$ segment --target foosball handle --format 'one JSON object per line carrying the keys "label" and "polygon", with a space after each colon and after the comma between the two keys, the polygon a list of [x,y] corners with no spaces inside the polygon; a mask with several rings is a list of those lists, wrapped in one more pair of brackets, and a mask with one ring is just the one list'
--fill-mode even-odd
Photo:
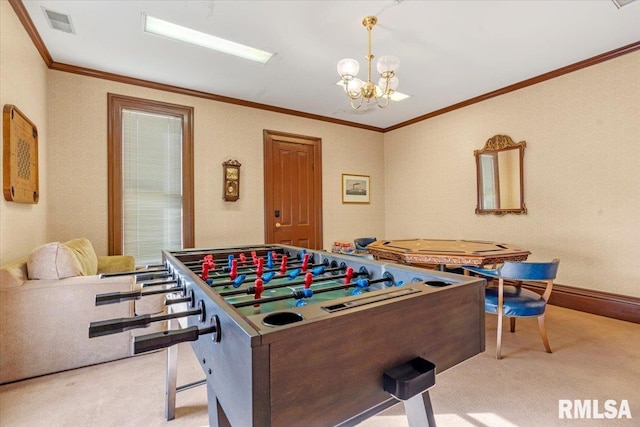
{"label": "foosball handle", "polygon": [[137,290],[138,291],[104,293],[96,295],[95,300],[95,305],[98,306],[107,304],[118,303],[125,301],[134,300],[140,299],[142,295],[141,291]]}
{"label": "foosball handle", "polygon": [[146,327],[151,323],[151,314],[144,314],[144,315],[140,315],[130,318],[124,318],[112,319],[90,323],[89,328],[89,338],[92,338],[122,332],[132,329]]}
{"label": "foosball handle", "polygon": [[[137,300],[144,296],[162,294],[181,292],[184,292],[184,287],[176,286],[177,287],[165,288],[151,291],[143,292],[141,290],[137,290],[124,292],[116,292],[97,294],[95,298],[95,305],[98,306],[107,304],[118,303],[131,300]],[[177,283],[174,281],[168,282],[172,284]]]}
{"label": "foosball handle", "polygon": [[220,342],[220,324],[217,316],[212,316],[213,325],[206,328],[200,329],[196,326],[192,326],[182,329],[165,331],[134,337],[132,345],[132,354],[139,354],[155,350],[169,347],[182,342],[196,341],[200,335],[214,333],[213,342]]}

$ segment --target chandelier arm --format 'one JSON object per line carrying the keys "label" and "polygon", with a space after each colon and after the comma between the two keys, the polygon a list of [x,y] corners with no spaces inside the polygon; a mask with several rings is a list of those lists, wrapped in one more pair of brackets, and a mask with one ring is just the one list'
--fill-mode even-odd
{"label": "chandelier arm", "polygon": [[[380,108],[385,108],[389,105],[390,101],[390,96],[388,95],[384,95],[386,96],[381,96],[381,97],[376,99],[377,106]],[[386,99],[386,101],[383,105],[380,100],[381,99],[382,99],[382,98]]]}
{"label": "chandelier arm", "polygon": [[343,77],[343,82],[347,96],[352,100],[356,99],[360,97],[360,91],[352,90],[349,87],[349,82],[353,81],[353,77],[352,77],[348,79]]}
{"label": "chandelier arm", "polygon": [[[350,103],[353,110],[358,110],[362,105],[363,101],[363,97],[361,95],[360,97],[352,98],[351,97]],[[356,106],[353,102],[357,100],[359,100],[359,102]]]}
{"label": "chandelier arm", "polygon": [[385,87],[380,89],[382,89],[383,96],[389,93],[389,85],[390,77],[388,76],[383,76],[383,78],[385,82]]}

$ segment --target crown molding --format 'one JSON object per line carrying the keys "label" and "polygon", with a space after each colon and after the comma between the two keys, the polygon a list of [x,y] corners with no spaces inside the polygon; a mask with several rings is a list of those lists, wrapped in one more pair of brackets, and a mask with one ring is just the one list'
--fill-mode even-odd
{"label": "crown molding", "polygon": [[24,28],[42,57],[47,67],[51,68],[53,60],[48,50],[40,36],[27,11],[23,4],[22,0],[8,0],[9,4],[11,5],[19,20],[22,24]]}
{"label": "crown molding", "polygon": [[635,51],[640,50],[640,41],[633,43],[578,62],[537,76],[505,87],[461,102],[417,117],[384,129],[384,132],[395,130],[409,125],[471,105],[530,86],[576,71],[594,65],[610,60]]}
{"label": "crown molding", "polygon": [[176,86],[135,78],[67,64],[61,63],[53,61],[49,68],[53,70],[71,73],[123,83],[169,92],[179,94],[202,98],[210,100],[253,108],[300,117],[369,130],[377,132],[384,132],[383,128],[375,127],[303,112],[244,100]]}
{"label": "crown molding", "polygon": [[462,108],[542,82],[594,65],[604,62],[635,51],[640,50],[640,41],[610,51],[540,75],[452,105],[385,128],[376,127],[304,112],[204,92],[101,71],[57,62],[54,61],[40,36],[23,4],[22,0],[8,0],[43,59],[45,63],[50,69],[144,87],[196,97],[284,114],[384,133],[404,127]]}

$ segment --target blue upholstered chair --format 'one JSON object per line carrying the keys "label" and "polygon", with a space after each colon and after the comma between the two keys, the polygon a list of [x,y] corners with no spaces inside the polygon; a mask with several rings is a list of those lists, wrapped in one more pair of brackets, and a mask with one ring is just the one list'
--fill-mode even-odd
{"label": "blue upholstered chair", "polygon": [[[467,266],[462,268],[486,277],[498,279],[498,287],[492,286],[487,288],[485,294],[485,312],[497,314],[498,318],[497,329],[497,359],[501,359],[502,316],[510,317],[510,331],[515,333],[515,322],[517,317],[537,317],[542,340],[547,352],[551,353],[544,322],[544,315],[547,302],[550,296],[559,265],[559,259],[554,259],[553,261],[536,263],[532,262],[513,262],[507,261],[500,267],[496,269],[489,269]],[[545,281],[547,285],[543,296],[519,286],[519,281]],[[518,285],[514,286],[504,284],[504,279],[516,281]]]}

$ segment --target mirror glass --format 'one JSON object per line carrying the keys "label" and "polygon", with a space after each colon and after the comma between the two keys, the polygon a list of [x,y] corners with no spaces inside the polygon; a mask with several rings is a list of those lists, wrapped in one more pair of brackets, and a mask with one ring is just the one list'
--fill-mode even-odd
{"label": "mirror glass", "polygon": [[519,214],[526,213],[523,188],[523,168],[524,150],[526,146],[526,141],[515,143],[508,135],[496,135],[487,141],[483,149],[474,151],[476,159],[477,175],[477,201],[476,214],[495,214],[500,215],[508,213],[514,213]]}

